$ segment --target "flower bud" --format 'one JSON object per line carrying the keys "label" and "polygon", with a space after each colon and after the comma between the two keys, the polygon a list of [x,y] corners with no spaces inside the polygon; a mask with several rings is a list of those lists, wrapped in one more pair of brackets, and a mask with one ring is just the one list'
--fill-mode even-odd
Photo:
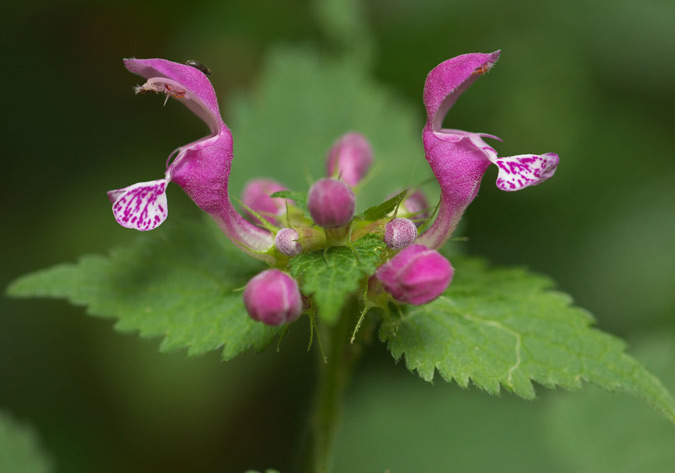
{"label": "flower bud", "polygon": [[301,313],[303,305],[297,282],[289,275],[277,269],[270,269],[262,272],[251,279],[243,293],[243,298],[248,314],[255,320],[274,326],[294,321]]}
{"label": "flower bud", "polygon": [[403,203],[403,206],[406,212],[415,220],[416,220],[418,225],[422,223],[421,220],[428,218],[429,205],[427,200],[423,193],[419,190],[416,190],[407,196]]}
{"label": "flower bud", "polygon": [[[407,194],[401,203],[398,210],[397,215],[412,219],[418,227],[429,217],[429,205],[427,200],[423,193],[419,190],[415,190]],[[389,195],[386,199],[390,199],[400,193],[400,190]]]}
{"label": "flower bud", "polygon": [[346,184],[338,179],[324,178],[316,182],[309,190],[307,203],[310,214],[316,225],[326,229],[332,229],[346,226],[351,220],[354,215],[356,198],[351,188]]}
{"label": "flower bud", "polygon": [[302,251],[302,247],[298,240],[299,240],[299,234],[294,228],[283,228],[276,234],[274,243],[277,250],[283,254],[291,257],[297,255]]}
{"label": "flower bud", "polygon": [[[277,224],[278,220],[275,217],[283,213],[285,206],[285,200],[281,198],[273,198],[269,196],[278,191],[287,190],[283,185],[271,179],[261,179],[252,179],[247,183],[242,194],[242,203],[246,206],[260,215],[273,224]],[[258,222],[258,219],[246,211],[250,221]]]}
{"label": "flower bud", "polygon": [[403,218],[395,218],[386,224],[383,240],[389,249],[401,249],[409,246],[414,242],[417,235],[417,227],[413,221]]}
{"label": "flower bud", "polygon": [[326,164],[328,176],[337,177],[353,187],[366,175],[373,161],[373,153],[370,144],[363,135],[352,132],[344,135],[336,141],[328,154]]}
{"label": "flower bud", "polygon": [[448,260],[436,251],[419,244],[415,244],[404,249],[377,270],[376,275],[383,285],[386,291],[390,293],[397,301],[416,305],[420,305],[431,301],[441,295],[451,282],[454,271]]}

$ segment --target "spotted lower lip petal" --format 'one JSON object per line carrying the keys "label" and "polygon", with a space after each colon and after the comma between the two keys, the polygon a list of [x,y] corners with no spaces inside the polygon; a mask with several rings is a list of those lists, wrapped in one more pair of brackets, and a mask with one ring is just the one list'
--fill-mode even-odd
{"label": "spotted lower lip petal", "polygon": [[494,162],[499,169],[498,177],[496,183],[499,189],[505,191],[516,191],[529,186],[537,185],[552,177],[554,174],[559,161],[558,155],[554,153],[548,153],[540,155],[523,155],[499,158]]}
{"label": "spotted lower lip petal", "polygon": [[123,227],[143,231],[153,230],[166,220],[168,212],[166,193],[167,179],[138,183],[123,189],[114,190],[107,193],[113,202],[113,213],[117,222]]}

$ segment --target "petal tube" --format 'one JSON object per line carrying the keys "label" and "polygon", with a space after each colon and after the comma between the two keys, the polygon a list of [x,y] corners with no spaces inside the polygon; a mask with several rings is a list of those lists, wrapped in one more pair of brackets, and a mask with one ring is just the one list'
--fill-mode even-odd
{"label": "petal tube", "polygon": [[[273,246],[273,238],[271,234],[247,221],[233,207],[228,194],[228,185],[233,154],[232,134],[220,116],[216,95],[210,82],[204,73],[196,68],[162,59],[128,59],[123,62],[128,70],[147,79],[146,83],[137,88],[137,92],[149,91],[163,93],[181,102],[208,125],[210,135],[178,149],[175,158],[168,168],[168,179],[178,184],[199,207],[212,216],[227,236],[237,244],[253,253],[266,251]],[[266,255],[253,254],[260,259],[268,259]]]}
{"label": "petal tube", "polygon": [[426,158],[441,188],[441,201],[435,221],[416,241],[431,248],[437,248],[443,245],[452,234],[467,207],[477,195],[483,175],[491,163],[484,150],[476,146],[470,136],[444,135],[425,128],[423,136]]}

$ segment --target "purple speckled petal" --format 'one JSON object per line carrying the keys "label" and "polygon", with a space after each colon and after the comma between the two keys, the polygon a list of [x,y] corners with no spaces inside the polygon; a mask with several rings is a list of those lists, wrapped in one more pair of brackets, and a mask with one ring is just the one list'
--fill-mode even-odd
{"label": "purple speckled petal", "polygon": [[[137,92],[157,92],[172,97],[182,103],[206,123],[211,131],[210,135],[178,149],[176,155],[167,172],[170,180],[178,184],[201,209],[210,214],[229,238],[242,247],[257,252],[264,252],[273,246],[273,236],[268,232],[246,221],[233,207],[228,194],[228,187],[232,158],[232,137],[230,131],[221,118],[215,93],[209,80],[201,71],[193,67],[161,59],[128,59],[124,61],[128,70],[147,79],[146,83],[136,88]],[[257,258],[268,259],[267,255],[255,254]]]}
{"label": "purple speckled petal", "polygon": [[424,101],[428,118],[427,124],[432,126],[435,131],[441,130],[444,117],[460,95],[481,75],[489,70],[499,58],[500,50],[489,54],[479,53],[466,54],[449,59],[440,64],[431,71],[426,79],[424,91]]}
{"label": "purple speckled petal", "polygon": [[526,187],[539,184],[553,176],[557,167],[559,160],[558,154],[553,153],[548,153],[541,155],[522,155],[507,157],[497,158],[495,163],[499,169],[498,177],[496,183],[498,188],[505,191],[516,191]]}
{"label": "purple speckled petal", "polygon": [[108,191],[109,198],[113,201],[113,213],[117,222],[124,227],[144,231],[152,230],[159,226],[167,218],[168,212],[166,194],[166,187],[169,179],[161,179],[153,181],[138,183],[123,189]]}

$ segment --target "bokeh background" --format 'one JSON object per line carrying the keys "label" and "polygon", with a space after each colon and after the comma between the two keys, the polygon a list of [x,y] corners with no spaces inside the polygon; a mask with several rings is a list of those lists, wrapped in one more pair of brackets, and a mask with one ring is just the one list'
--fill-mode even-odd
{"label": "bokeh background", "polygon": [[[425,74],[441,61],[464,52],[503,50],[499,64],[455,105],[449,118],[453,127],[493,133],[505,140],[498,148],[501,155],[554,151],[562,156],[557,176],[543,186],[513,194],[499,193],[488,178],[465,218],[461,251],[490,258],[495,264],[522,265],[551,276],[581,305],[596,314],[600,328],[628,339],[631,351],[675,390],[675,154],[673,150],[675,95],[675,3],[662,0],[518,1],[364,0],[363,21],[350,46],[370,61],[374,78],[406,102],[421,131],[425,119],[421,96]],[[270,53],[281,44],[292,47],[314,46],[331,55],[340,41],[320,26],[320,12],[341,12],[338,0],[322,11],[311,0],[105,2],[43,0],[5,4],[1,20],[3,177],[0,192],[2,213],[0,288],[23,273],[128,243],[138,236],[114,223],[104,191],[160,176],[164,158],[173,148],[203,135],[202,124],[176,105],[159,110],[158,100],[135,97],[130,89],[137,81],[122,68],[121,57],[164,57],[179,61],[193,58],[209,65],[225,119],[242,95],[253,97]],[[0,410],[33,427],[58,472],[234,472],[271,466],[290,473],[311,393],[313,357],[305,352],[306,332],[296,331],[279,354],[273,350],[222,364],[217,353],[191,360],[184,353],[158,354],[158,342],[112,331],[113,322],[91,318],[62,301],[14,300],[0,298]],[[420,381],[376,344],[359,369],[347,397],[347,408],[339,440],[337,472],[351,472],[524,471],[584,472],[665,471],[675,463],[673,429],[652,410],[631,399],[587,389],[580,393],[545,392],[532,402]],[[306,171],[321,174],[323,155],[308,163],[305,155],[292,162],[235,160],[232,187],[236,195],[247,179],[264,172],[296,185],[304,182]],[[171,190],[172,219],[196,218],[199,213],[177,188]],[[413,171],[420,181],[428,175],[420,142]],[[411,173],[403,166],[401,187]]]}

